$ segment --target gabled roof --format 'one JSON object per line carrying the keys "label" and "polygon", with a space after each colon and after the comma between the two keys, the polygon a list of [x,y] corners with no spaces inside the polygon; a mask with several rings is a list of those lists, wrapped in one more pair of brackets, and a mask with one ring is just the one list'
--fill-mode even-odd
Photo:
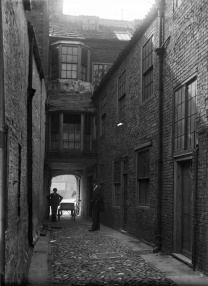
{"label": "gabled roof", "polygon": [[120,20],[100,19],[99,17],[89,16],[75,16],[63,15],[61,16],[53,15],[50,20],[49,32],[49,36],[58,38],[83,39],[101,39],[118,40],[118,38],[114,32],[119,32],[128,33],[131,37],[138,26],[141,20],[128,21]]}

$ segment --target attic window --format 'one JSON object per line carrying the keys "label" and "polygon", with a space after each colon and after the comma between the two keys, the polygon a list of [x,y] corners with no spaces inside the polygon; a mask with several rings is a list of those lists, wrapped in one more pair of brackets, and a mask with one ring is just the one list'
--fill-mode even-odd
{"label": "attic window", "polygon": [[131,39],[131,35],[127,32],[115,32],[116,35],[119,40],[128,41]]}

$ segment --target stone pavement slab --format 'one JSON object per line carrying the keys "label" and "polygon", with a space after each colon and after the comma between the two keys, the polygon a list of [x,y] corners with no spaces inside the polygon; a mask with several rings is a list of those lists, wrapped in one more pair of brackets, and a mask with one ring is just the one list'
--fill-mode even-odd
{"label": "stone pavement slab", "polygon": [[208,277],[204,275],[203,274],[192,270],[192,268],[171,256],[158,254],[150,254],[148,255],[142,256],[145,260],[158,269],[163,273],[169,278],[174,281],[177,285],[182,286],[208,286]]}
{"label": "stone pavement slab", "polygon": [[49,242],[50,234],[48,233],[47,232],[46,236],[41,236],[36,244],[34,248],[33,256],[32,257],[30,266],[28,279],[29,281],[29,285],[33,286],[46,285],[47,285],[48,277],[48,262],[49,246]]}

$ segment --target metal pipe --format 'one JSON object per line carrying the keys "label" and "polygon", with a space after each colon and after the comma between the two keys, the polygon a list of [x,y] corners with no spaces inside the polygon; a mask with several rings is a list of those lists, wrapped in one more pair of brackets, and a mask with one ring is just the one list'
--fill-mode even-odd
{"label": "metal pipe", "polygon": [[197,193],[198,175],[198,156],[199,148],[197,144],[195,154],[195,173],[194,194],[194,213],[193,215],[194,219],[194,223],[193,240],[193,244],[192,248],[193,250],[192,259],[193,269],[195,272],[196,268],[196,241],[197,227],[196,229],[197,221]]}
{"label": "metal pipe", "polygon": [[4,66],[3,43],[3,25],[2,4],[2,0],[0,3],[0,23],[2,23],[2,25],[0,25],[0,63],[1,61],[0,70],[0,285],[4,285],[5,281],[5,220],[6,192],[6,181],[5,176],[6,172],[5,171],[6,167],[5,148],[6,135],[5,130],[5,107],[4,80]]}
{"label": "metal pipe", "polygon": [[158,9],[159,27],[158,25],[159,31],[159,47],[155,51],[158,56],[159,63],[158,64],[158,175],[157,198],[157,214],[156,237],[156,246],[154,249],[155,252],[160,250],[161,249],[162,241],[162,236],[161,232],[162,226],[161,227],[162,221],[162,135],[163,113],[163,61],[164,47],[162,46],[163,40],[163,32],[164,26],[163,28],[164,18],[164,12],[165,0],[160,0],[158,4]]}

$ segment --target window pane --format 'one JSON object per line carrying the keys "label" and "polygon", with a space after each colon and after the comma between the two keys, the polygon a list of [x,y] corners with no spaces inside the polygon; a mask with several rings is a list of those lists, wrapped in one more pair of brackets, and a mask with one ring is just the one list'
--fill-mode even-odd
{"label": "window pane", "polygon": [[67,52],[67,47],[63,47],[62,45],[62,54],[66,54]]}
{"label": "window pane", "polygon": [[66,67],[67,71],[71,71],[72,69],[72,65],[71,64],[67,64]]}
{"label": "window pane", "polygon": [[74,48],[70,47],[67,47],[67,54],[72,54],[72,49]]}
{"label": "window pane", "polygon": [[66,78],[66,71],[62,71],[61,74],[61,78]]}
{"label": "window pane", "polygon": [[139,203],[141,204],[145,204],[145,183],[142,181],[140,181],[139,184]]}
{"label": "window pane", "polygon": [[72,61],[72,55],[67,55],[66,59],[67,58],[66,62],[67,61],[69,63],[73,62]]}
{"label": "window pane", "polygon": [[61,56],[62,62],[66,62],[67,56],[65,55],[63,55]]}
{"label": "window pane", "polygon": [[72,77],[74,79],[78,78],[77,77],[77,73],[74,71],[73,70],[71,78]]}

